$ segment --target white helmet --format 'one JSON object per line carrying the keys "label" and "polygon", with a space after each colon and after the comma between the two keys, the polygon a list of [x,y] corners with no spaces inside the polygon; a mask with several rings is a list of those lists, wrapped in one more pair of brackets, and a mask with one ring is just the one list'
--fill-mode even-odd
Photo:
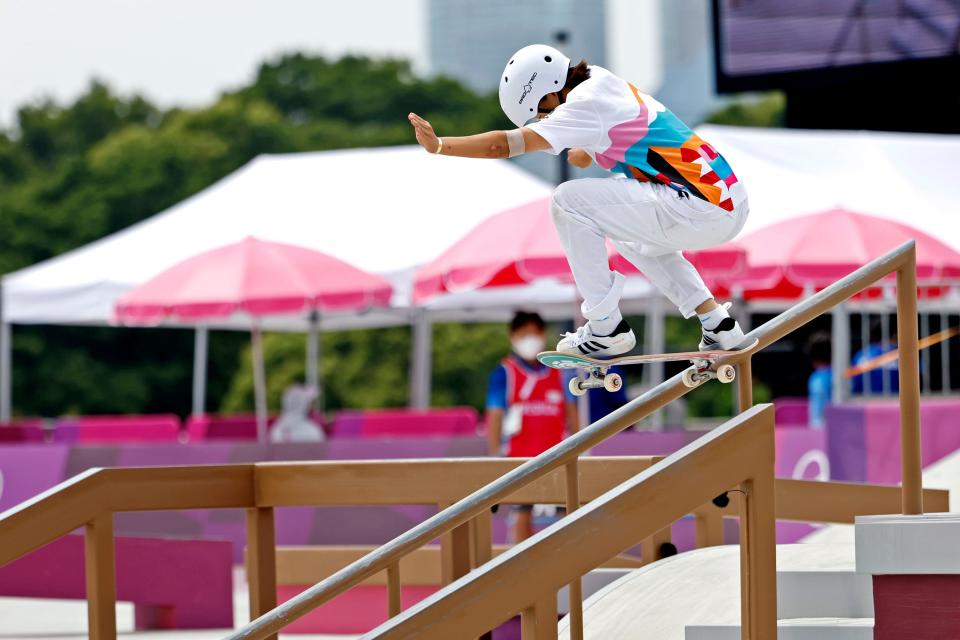
{"label": "white helmet", "polygon": [[560,51],[547,45],[535,44],[524,47],[516,52],[508,62],[500,79],[499,90],[500,105],[507,116],[517,127],[521,127],[537,115],[538,102],[545,96],[561,90],[565,86],[570,59]]}

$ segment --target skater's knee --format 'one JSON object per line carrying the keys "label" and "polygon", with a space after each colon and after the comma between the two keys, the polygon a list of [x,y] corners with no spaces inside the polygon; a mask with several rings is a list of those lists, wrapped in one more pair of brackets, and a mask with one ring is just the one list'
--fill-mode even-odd
{"label": "skater's knee", "polygon": [[562,212],[570,212],[575,210],[577,198],[573,181],[570,181],[559,184],[554,190],[551,200],[551,213],[555,216]]}

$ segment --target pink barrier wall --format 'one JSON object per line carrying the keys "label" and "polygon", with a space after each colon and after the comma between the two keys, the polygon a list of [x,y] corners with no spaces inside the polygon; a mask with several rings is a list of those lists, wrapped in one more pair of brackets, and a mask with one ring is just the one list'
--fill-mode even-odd
{"label": "pink barrier wall", "polygon": [[393,437],[472,436],[477,434],[478,412],[471,407],[450,407],[452,408],[423,410],[395,409],[368,411],[341,411],[334,418],[332,432],[333,437]]}
{"label": "pink barrier wall", "polygon": [[[892,484],[899,484],[901,472],[899,421],[899,407],[897,399],[872,401],[868,403],[829,406],[825,412],[831,478],[835,480]],[[924,398],[921,403],[921,441],[923,466],[926,467],[960,448],[960,429],[955,418],[960,412],[960,400],[949,398]]]}
{"label": "pink barrier wall", "polygon": [[[172,629],[233,628],[232,544],[226,541],[148,539],[119,537],[115,539],[117,600],[134,602],[136,629]],[[82,536],[70,535],[59,539],[18,560],[0,568],[0,596],[80,599],[85,599],[84,541]]]}

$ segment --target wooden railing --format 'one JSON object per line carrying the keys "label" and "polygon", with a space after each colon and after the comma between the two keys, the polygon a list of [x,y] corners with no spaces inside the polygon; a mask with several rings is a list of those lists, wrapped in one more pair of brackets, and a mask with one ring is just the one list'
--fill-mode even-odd
{"label": "wooden railing", "polygon": [[[580,458],[587,450],[689,391],[678,374],[539,456],[512,467],[465,497],[451,494],[437,498],[444,490],[444,481],[428,486],[411,477],[411,490],[434,496],[429,502],[454,502],[440,513],[276,608],[273,507],[317,503],[318,494],[325,490],[316,465],[261,464],[208,467],[97,470],[86,473],[0,515],[0,565],[78,527],[86,527],[88,596],[91,638],[115,638],[112,538],[112,513],[120,511],[201,508],[243,508],[247,509],[251,616],[260,616],[230,638],[272,638],[284,625],[380,571],[386,571],[390,590],[390,614],[399,614],[400,558],[439,536],[446,541],[450,577],[457,578],[490,560],[482,525],[491,507],[540,482],[554,482],[554,489],[562,487],[569,516],[551,529],[562,530],[582,521],[575,512],[590,494],[581,483],[582,469],[590,463]],[[923,504],[920,481],[919,404],[917,361],[915,251],[912,241],[888,253],[752,331],[745,340],[758,339],[763,348],[892,272],[897,273],[903,478],[901,506],[904,513],[919,513]],[[738,365],[740,410],[752,405],[750,358],[734,352],[717,363]],[[578,576],[570,582],[571,637],[582,638],[582,617]],[[698,540],[716,538],[717,518],[693,504],[698,520]],[[358,476],[349,482],[374,494],[387,488],[382,478]],[[655,543],[643,546],[655,549],[669,522],[644,536]],[[716,437],[711,433],[690,447],[699,447]],[[637,478],[651,477],[654,468],[647,468]],[[516,550],[502,556],[511,558],[522,551]],[[301,478],[312,473],[312,482]]]}
{"label": "wooden railing", "polygon": [[557,591],[631,545],[637,538],[653,534],[727,489],[736,488],[741,495],[741,616],[744,639],[772,638],[776,636],[776,591],[774,489],[774,430],[773,407],[767,403],[748,410],[645,471],[619,485],[556,525],[521,543],[374,630],[367,637],[437,639],[478,637],[506,618],[521,613],[524,638],[541,640],[557,638]]}
{"label": "wooden railing", "polygon": [[[580,505],[577,464],[579,457],[592,447],[689,391],[678,374],[557,445],[366,556],[254,621],[229,637],[259,639],[271,636],[285,625],[380,570],[397,575],[399,559],[439,535],[449,533],[469,540],[469,521],[520,487],[560,467],[566,468],[568,514]],[[750,332],[745,338],[744,346],[756,339],[762,349],[890,274],[895,273],[897,282],[898,340],[900,351],[900,387],[902,478],[901,508],[904,514],[922,513],[921,461],[920,454],[916,265],[915,243],[910,241],[876,259]],[[741,412],[752,406],[752,373],[750,355],[733,353],[715,363],[716,368],[730,363],[738,367],[738,399]],[[582,639],[582,610],[580,584],[578,579],[570,583],[570,627],[573,640]]]}

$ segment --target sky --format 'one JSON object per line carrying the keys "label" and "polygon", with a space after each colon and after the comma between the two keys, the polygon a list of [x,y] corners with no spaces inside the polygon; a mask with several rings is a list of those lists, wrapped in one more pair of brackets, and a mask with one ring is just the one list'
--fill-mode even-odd
{"label": "sky", "polygon": [[214,100],[222,91],[241,85],[252,78],[259,61],[290,50],[336,55],[353,52],[402,56],[411,59],[423,70],[426,62],[425,0],[362,0],[350,1],[295,0],[0,0],[0,126],[11,125],[18,105],[47,94],[62,101],[77,97],[95,75],[123,93],[138,92],[165,107],[174,105],[193,106]]}
{"label": "sky", "polygon": [[[97,77],[122,94],[140,93],[161,107],[202,105],[252,79],[259,62],[284,52],[299,51],[337,56],[350,52],[404,57],[413,61],[416,71],[427,72],[426,0],[0,0],[0,129],[12,125],[18,105],[50,95],[62,103],[74,99]],[[659,16],[657,0],[608,0],[608,66],[647,88],[657,83],[656,20]]]}

